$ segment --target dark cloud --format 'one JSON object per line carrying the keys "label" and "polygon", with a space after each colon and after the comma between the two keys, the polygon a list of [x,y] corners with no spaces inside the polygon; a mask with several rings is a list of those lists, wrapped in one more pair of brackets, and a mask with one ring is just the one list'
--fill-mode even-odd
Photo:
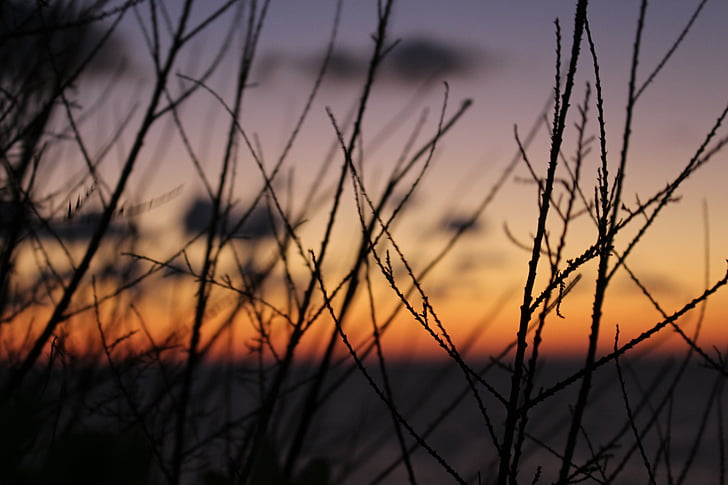
{"label": "dark cloud", "polygon": [[476,68],[478,63],[475,55],[466,48],[438,41],[431,38],[421,37],[403,41],[391,52],[385,61],[385,65],[396,78],[405,81],[425,80],[437,76],[458,76],[466,74],[472,69]]}
{"label": "dark cloud", "polygon": [[[95,19],[104,8],[105,2],[97,2],[86,7],[78,8],[78,4],[58,1],[37,2],[0,0],[0,63],[3,67],[1,75],[5,77],[18,76],[27,83],[28,80],[50,82],[56,74],[50,69],[56,69],[63,73],[70,73],[98,48],[106,34],[106,24]],[[105,39],[101,48],[95,53],[93,58],[84,68],[84,74],[107,72],[115,68],[124,51],[123,44],[118,35],[114,33]]]}
{"label": "dark cloud", "polygon": [[[250,214],[245,219],[241,227],[235,232],[234,236],[240,238],[255,240],[264,239],[273,236],[274,232],[275,224],[271,219],[267,209],[261,206],[256,206]],[[208,199],[198,198],[191,203],[186,212],[184,218],[184,230],[189,234],[195,234],[207,230],[209,226],[212,213],[212,204]],[[245,215],[243,211],[238,210],[229,212],[227,227],[230,227],[238,223]]]}
{"label": "dark cloud", "polygon": [[478,220],[473,220],[470,216],[460,215],[452,215],[443,219],[439,224],[438,228],[440,232],[449,235],[454,234],[460,231],[473,233],[483,231],[483,224]]}
{"label": "dark cloud", "polygon": [[[401,40],[386,56],[381,67],[381,78],[391,82],[408,83],[466,76],[488,67],[492,61],[485,53],[477,49],[427,36],[420,36]],[[361,81],[366,74],[369,64],[369,51],[338,48],[332,52],[327,71],[328,78],[338,82]],[[281,54],[270,54],[261,62],[260,75],[265,78],[280,69],[289,67],[312,76],[318,73],[324,58],[323,54],[301,58],[289,58]]]}
{"label": "dark cloud", "polygon": [[[74,214],[72,218],[58,219],[46,219],[45,222],[39,221],[34,211],[17,202],[9,201],[0,201],[0,235],[8,234],[14,226],[19,229],[19,237],[25,237],[31,229],[40,237],[45,238],[57,237],[68,242],[75,242],[87,240],[93,235],[99,224],[101,217],[101,213],[95,212],[84,214]],[[129,225],[112,220],[106,232],[107,236],[119,236],[130,232]]]}
{"label": "dark cloud", "polygon": [[[40,216],[44,219],[40,220],[38,214],[44,212],[40,204],[34,208],[31,202],[20,202],[2,199],[2,190],[0,190],[0,237],[14,229],[23,237],[32,230],[43,238],[58,237],[63,240],[71,242],[87,240],[92,236],[101,222],[102,212],[98,209],[86,209],[86,203],[96,188],[92,187],[77,198],[74,205],[69,201],[66,214],[61,217]],[[126,202],[113,214],[112,219],[106,231],[106,235],[114,236],[131,235],[137,235],[136,216],[155,210],[179,196],[184,186],[180,185],[163,194],[139,203],[132,203]]]}
{"label": "dark cloud", "polygon": [[[50,230],[44,226],[39,231],[42,237],[56,236],[65,241],[74,242],[84,241],[90,239],[98,227],[101,217],[101,213],[93,213],[87,215],[77,216],[67,221],[54,222],[49,225]],[[121,223],[112,221],[109,226],[105,234],[108,236],[120,236],[129,232],[129,227]]]}
{"label": "dark cloud", "polygon": [[366,74],[368,66],[365,58],[359,56],[353,51],[339,49],[332,51],[327,68],[327,72],[329,76],[337,80],[344,80],[359,79]]}

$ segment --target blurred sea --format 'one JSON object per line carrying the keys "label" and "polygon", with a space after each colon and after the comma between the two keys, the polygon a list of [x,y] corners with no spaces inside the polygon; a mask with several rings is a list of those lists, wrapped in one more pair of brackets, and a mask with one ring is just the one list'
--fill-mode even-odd
{"label": "blurred sea", "polygon": [[[647,460],[657,483],[721,484],[721,454],[726,455],[725,399],[721,398],[727,377],[692,360],[685,367],[677,360],[621,360],[627,397]],[[462,370],[451,363],[400,362],[386,367],[394,403],[411,428],[463,480],[471,484],[491,484],[497,472],[497,454],[489,428],[500,438],[505,420],[504,405],[481,383],[475,384],[477,399]],[[334,483],[355,485],[410,483],[391,412],[357,368],[343,383],[336,381],[350,369],[349,364],[333,371],[324,388],[332,393],[319,407],[305,451],[307,459],[322,458],[335,468]],[[597,370],[574,461],[581,466],[592,461],[590,478],[582,483],[636,484],[649,483],[649,475],[630,424],[616,368],[614,362]],[[519,483],[532,483],[540,467],[540,483],[552,483],[557,476],[579,383],[570,386],[539,404],[530,413],[519,474]],[[408,454],[417,484],[430,485],[458,482],[441,463],[420,445]],[[547,361],[538,371],[534,395],[572,375],[581,365],[576,361]],[[284,451],[295,420],[300,416],[302,394],[297,391],[286,396],[284,415],[278,422],[278,444]],[[489,368],[484,375],[487,383],[502,396],[507,396],[511,384],[507,370],[494,364],[483,364],[472,369]],[[301,365],[296,370],[297,380],[304,382],[313,374],[313,368]],[[379,387],[383,389],[382,373],[375,365],[366,368]],[[418,441],[401,426],[406,447],[413,447]]]}
{"label": "blurred sea", "polygon": [[[484,382],[469,384],[462,369],[451,362],[388,362],[386,372],[394,406],[409,428],[399,427],[416,484],[435,485],[462,482],[485,485],[495,482],[498,455],[492,434],[501,439],[506,411],[501,399],[510,392],[510,371],[503,365],[493,362],[469,365],[482,374]],[[620,359],[629,404],[649,468],[658,484],[714,485],[726,483],[726,376],[701,364],[695,357],[686,363],[680,356],[670,359]],[[331,466],[331,485],[410,484],[392,412],[362,373],[349,359],[341,361],[327,375],[298,463],[302,466],[317,458]],[[134,427],[137,419],[127,402],[132,395],[150,431],[160,440],[164,457],[172,450],[177,395],[167,389],[181,368],[151,365],[145,369],[128,368],[121,375],[126,394],[119,392],[116,377],[107,369],[81,367],[71,374],[62,369],[43,383],[42,397],[64,411],[54,415],[54,433],[69,424],[107,429],[113,426]],[[185,483],[199,483],[199,470],[224,470],[234,452],[234,447],[255,414],[264,387],[271,385],[272,371],[262,372],[252,364],[204,365],[199,368],[192,392],[187,432],[194,459],[186,465]],[[597,369],[573,462],[590,470],[580,483],[647,484],[651,481],[631,425],[614,362]],[[518,484],[551,484],[558,474],[579,381],[544,400],[530,410],[518,473]],[[313,364],[296,364],[281,392],[281,406],[271,422],[270,439],[280,461],[287,455],[304,409],[305,397],[317,369]],[[579,361],[545,359],[537,369],[533,396],[564,380],[580,369]],[[370,362],[365,369],[377,387],[385,393],[383,372]]]}

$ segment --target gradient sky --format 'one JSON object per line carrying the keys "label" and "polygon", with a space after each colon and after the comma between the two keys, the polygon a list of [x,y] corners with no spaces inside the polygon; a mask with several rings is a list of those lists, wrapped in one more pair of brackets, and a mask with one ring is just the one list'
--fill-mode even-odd
{"label": "gradient sky", "polygon": [[[430,111],[420,141],[434,133],[447,81],[449,86],[448,113],[453,113],[464,98],[473,99],[474,105],[440,145],[428,175],[395,233],[412,264],[421,266],[439,250],[454,225],[478,206],[515,154],[514,125],[524,138],[553,92],[555,65],[555,18],[561,22],[565,58],[571,45],[574,1],[473,1],[403,0],[396,3],[390,38],[400,40],[375,87],[363,131],[367,181],[376,193],[425,107]],[[709,1],[681,47],[638,102],[623,200],[628,204],[645,199],[675,177],[697,149],[728,100],[728,41],[725,27],[728,3]],[[528,244],[535,229],[537,193],[524,164],[519,165],[475,227],[424,284],[457,342],[462,342],[504,300],[503,308],[477,341],[481,349],[496,350],[514,336],[518,306],[529,254],[507,236],[504,225],[515,240]],[[330,34],[336,3],[332,1],[272,1],[252,75],[256,84],[248,93],[241,122],[246,131],[259,137],[267,167],[277,158],[303,106]],[[704,206],[709,220],[709,271],[713,280],[724,273],[728,231],[723,219],[728,210],[728,157],[721,153],[683,186],[680,203],[669,207],[633,255],[630,266],[670,312],[703,291],[706,268]],[[375,1],[344,1],[336,51],[336,63],[289,158],[280,187],[292,186],[291,204],[299,203],[310,184],[333,184],[333,173],[317,179],[314,171],[333,143],[333,129],[324,109],[329,106],[339,121],[358,98],[376,24]],[[160,127],[134,177],[129,196],[130,204],[182,188],[181,196],[139,217],[152,255],[161,259],[179,245],[185,216],[202,187],[177,135]],[[616,172],[622,135],[631,55],[640,3],[633,0],[591,1],[590,22],[597,46],[604,89],[609,161]],[[130,14],[122,27],[121,43],[130,68],[118,88],[108,95],[108,107],[94,128],[101,139],[134,101],[144,104],[150,88],[150,64],[136,20]],[[637,81],[640,86],[671,46],[699,1],[663,0],[648,6]],[[211,178],[218,170],[227,117],[209,94],[199,91],[182,112],[192,142]],[[611,291],[605,321],[604,349],[611,346],[615,323],[619,323],[625,339],[661,320],[626,278],[617,278]],[[584,278],[562,310],[566,317],[549,328],[547,346],[554,350],[572,349],[585,343],[593,286],[586,268]],[[179,65],[176,72],[195,77],[201,73],[231,20],[223,17]],[[727,343],[723,320],[728,314],[727,296],[720,292],[708,307],[702,343]],[[336,260],[344,264],[351,255],[357,213],[350,203],[336,230]],[[260,176],[242,151],[235,192],[243,202],[260,187]],[[229,100],[235,74],[234,56],[239,38],[234,40],[229,59],[207,83]],[[411,350],[415,340],[425,348],[431,345],[421,331],[404,325],[393,332],[390,347]],[[592,223],[584,217],[578,224],[566,257],[574,257],[595,238]],[[545,174],[548,151],[548,136],[543,128],[527,152],[538,173]],[[585,83],[594,81],[590,58],[584,50],[573,105],[582,102]],[[314,217],[302,231],[304,246],[317,249],[322,222]],[[586,197],[591,197],[596,174],[597,144],[584,167]],[[447,67],[429,82],[422,82],[428,66],[434,55]],[[573,116],[563,153],[573,156]],[[105,97],[106,83],[97,79],[87,89]],[[393,125],[389,123],[401,109],[406,114]],[[588,132],[598,133],[593,115]],[[108,174],[115,173],[116,162],[108,162]]]}

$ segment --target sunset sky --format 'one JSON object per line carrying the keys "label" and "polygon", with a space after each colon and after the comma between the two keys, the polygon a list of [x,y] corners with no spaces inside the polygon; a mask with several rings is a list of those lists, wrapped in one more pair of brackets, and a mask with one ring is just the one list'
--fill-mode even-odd
{"label": "sunset sky", "polygon": [[[523,140],[553,94],[555,66],[555,18],[561,22],[564,60],[571,48],[575,1],[475,1],[403,0],[396,3],[389,36],[401,43],[391,52],[375,85],[363,127],[364,181],[373,195],[380,192],[424,109],[429,111],[415,148],[434,135],[448,82],[447,118],[467,99],[474,100],[471,108],[439,144],[425,178],[393,233],[415,270],[423,268],[442,247],[458,222],[467,218],[484,199],[517,153],[514,126]],[[463,345],[476,328],[484,328],[475,344],[476,352],[496,352],[514,338],[529,254],[516,243],[530,245],[536,227],[537,191],[523,162],[517,166],[478,221],[423,284],[454,341]],[[632,208],[675,178],[695,152],[728,101],[728,3],[709,0],[680,48],[637,102],[622,200]],[[723,275],[728,255],[728,190],[728,154],[718,154],[679,189],[680,202],[668,207],[627,263],[669,314],[703,292],[707,270],[711,283]],[[272,1],[264,26],[240,124],[258,138],[267,168],[274,166],[310,92],[331,32],[336,1]],[[312,184],[330,195],[343,157],[337,153],[329,170],[318,176],[318,168],[335,141],[334,129],[326,111],[328,107],[341,125],[360,96],[376,23],[376,1],[343,1],[334,60],[305,125],[275,184],[287,206],[299,207]],[[162,123],[155,131],[129,185],[129,205],[173,192],[171,200],[137,217],[144,231],[140,251],[154,259],[165,259],[184,243],[186,233],[201,229],[190,208],[205,192],[180,139],[170,123]],[[619,162],[631,57],[640,4],[634,0],[591,1],[589,19],[597,47],[604,91],[609,164],[613,175]],[[134,103],[145,104],[153,81],[150,60],[135,17],[127,15],[117,39],[128,68],[111,92],[106,79],[95,78],[84,85],[91,99],[108,97],[97,123],[85,127],[92,143],[105,139]],[[216,182],[229,117],[210,93],[199,90],[180,111],[192,143],[212,184]],[[660,62],[700,2],[681,0],[664,0],[648,5],[637,79],[639,87]],[[604,351],[611,347],[616,323],[620,325],[623,342],[662,319],[625,275],[616,277],[608,295],[602,338]],[[561,309],[565,319],[553,318],[544,335],[547,350],[580,353],[586,342],[594,283],[594,264],[584,268],[583,277]],[[358,219],[349,181],[343,209],[335,227],[328,285],[333,287],[356,251]],[[229,17],[220,20],[184,55],[174,72],[196,78],[202,73],[231,22]],[[411,319],[394,328],[385,343],[393,353],[428,355],[438,350]],[[722,291],[709,302],[700,342],[708,348],[728,343],[725,320],[728,315],[728,293]],[[263,183],[246,147],[241,147],[234,185],[235,198],[246,208]],[[231,102],[241,35],[236,36],[224,63],[206,84]],[[330,203],[325,198],[321,206],[314,205],[301,230],[303,248],[317,251]],[[565,256],[572,259],[596,239],[593,222],[582,215],[571,232]],[[549,136],[543,124],[527,152],[537,174],[546,174]],[[583,49],[572,108],[583,101],[586,81],[595,84],[590,55]],[[584,197],[593,198],[598,162],[598,144],[595,139],[583,169]],[[184,305],[172,304],[155,294],[147,302],[149,314],[170,317],[170,307],[184,314]],[[352,334],[370,332],[367,307],[362,300],[352,321]],[[577,112],[574,108],[567,124],[564,157],[573,158]],[[264,236],[256,234],[248,249],[263,260],[269,249]],[[114,182],[123,148],[104,166],[108,182]],[[587,134],[598,135],[593,89]],[[389,289],[380,288],[382,316],[395,301]],[[637,226],[618,238],[616,250],[623,250]],[[692,335],[698,311],[681,320]],[[71,160],[61,174],[70,178],[78,166]],[[433,59],[438,59],[443,69],[430,77]],[[187,287],[181,299],[193,302],[194,290]],[[142,3],[137,13],[148,22],[147,9]],[[210,4],[201,1],[195,19]],[[190,84],[175,78],[174,89]],[[305,272],[300,260],[291,268]],[[561,225],[553,220],[554,238]],[[121,138],[127,150],[131,138]],[[717,139],[728,135],[722,128]]]}

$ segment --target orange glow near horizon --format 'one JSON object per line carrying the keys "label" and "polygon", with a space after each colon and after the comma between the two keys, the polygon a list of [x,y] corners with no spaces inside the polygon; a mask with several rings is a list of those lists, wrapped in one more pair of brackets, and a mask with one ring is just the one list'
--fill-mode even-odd
{"label": "orange glow near horizon", "polygon": [[[154,346],[169,348],[159,356],[174,360],[186,358],[194,315],[194,290],[187,285],[187,290],[175,289],[177,302],[186,300],[179,294],[189,292],[188,306],[173,302],[160,305],[159,300],[136,303],[133,311],[125,310],[125,317],[118,312],[125,302],[113,301],[100,304],[98,321],[92,308],[70,318],[59,327],[53,345],[81,357],[97,362],[105,362],[99,329],[99,322],[113,358],[118,359],[150,351]],[[508,361],[516,335],[520,295],[512,293],[502,301],[462,303],[453,298],[442,301],[435,296],[431,301],[438,318],[457,350],[466,361],[477,362],[499,356],[511,346],[511,350],[503,354]],[[254,355],[251,349],[259,340],[259,335],[245,311],[238,314],[233,324],[224,323],[237,298],[230,293],[211,298],[204,320],[200,349],[205,349],[205,361],[246,360]],[[586,290],[567,295],[559,310],[560,318],[552,311],[543,330],[540,354],[549,359],[582,358],[586,351],[590,325],[591,295]],[[619,295],[618,304],[607,306],[601,323],[598,356],[613,352],[616,329],[619,325],[619,346],[623,345],[664,320],[642,295],[635,292],[627,296]],[[381,335],[382,352],[387,360],[442,360],[448,358],[447,353],[418,321],[401,309]],[[23,355],[33,337],[39,334],[49,315],[49,311],[37,310],[27,312],[13,324],[2,326],[3,360]],[[696,343],[706,349],[723,349],[728,343],[724,316],[728,311],[724,290],[720,290],[713,299],[709,300]],[[369,309],[357,304],[343,324],[344,331],[360,358],[369,347],[365,357],[369,362],[376,357]],[[298,361],[316,361],[320,359],[335,327],[325,311],[303,336],[295,354]],[[689,346],[669,324],[635,349],[638,354],[667,356],[687,350]],[[280,358],[284,353],[291,334],[291,326],[279,318],[272,320],[268,328],[271,346]],[[694,337],[702,309],[698,306],[676,322],[689,337]],[[380,327],[395,307],[394,299],[387,310],[380,297],[377,321]],[[698,290],[693,296],[664,307],[668,316],[699,295]],[[446,339],[435,318],[428,312],[429,327],[442,341]],[[335,356],[348,356],[348,351],[337,332]],[[535,324],[532,320],[528,351],[532,350]],[[422,312],[421,300],[414,296],[410,302]],[[266,347],[265,360],[274,360],[270,347]],[[50,343],[44,355],[50,355]]]}

